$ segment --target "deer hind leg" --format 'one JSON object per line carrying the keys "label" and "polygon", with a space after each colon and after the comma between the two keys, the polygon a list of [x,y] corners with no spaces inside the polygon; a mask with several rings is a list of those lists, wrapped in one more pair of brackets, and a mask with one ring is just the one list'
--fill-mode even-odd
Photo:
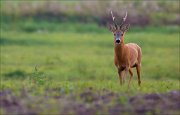
{"label": "deer hind leg", "polygon": [[141,64],[137,64],[136,68],[138,77],[138,83],[140,87],[141,84]]}
{"label": "deer hind leg", "polygon": [[132,68],[129,68],[130,77],[128,85],[128,89],[130,86],[130,84],[133,77],[133,73]]}

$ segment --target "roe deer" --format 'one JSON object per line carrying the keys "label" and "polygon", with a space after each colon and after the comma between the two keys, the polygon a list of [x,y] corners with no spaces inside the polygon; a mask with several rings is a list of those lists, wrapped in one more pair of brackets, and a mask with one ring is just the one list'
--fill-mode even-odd
{"label": "roe deer", "polygon": [[125,17],[124,17],[122,22],[119,26],[115,21],[115,16],[114,18],[113,14],[111,10],[111,14],[114,25],[110,24],[109,25],[109,29],[114,35],[114,53],[115,51],[114,57],[114,61],[115,65],[117,68],[119,76],[121,86],[125,81],[124,80],[125,75],[129,70],[130,76],[130,78],[128,84],[128,88],[130,85],[131,81],[133,77],[133,72],[132,68],[135,67],[136,67],[138,77],[138,81],[139,87],[141,84],[141,60],[142,54],[141,49],[137,44],[133,43],[129,43],[125,44],[124,41],[125,31],[126,33],[129,28],[130,24],[125,24],[124,22],[126,21],[127,15],[127,11]]}

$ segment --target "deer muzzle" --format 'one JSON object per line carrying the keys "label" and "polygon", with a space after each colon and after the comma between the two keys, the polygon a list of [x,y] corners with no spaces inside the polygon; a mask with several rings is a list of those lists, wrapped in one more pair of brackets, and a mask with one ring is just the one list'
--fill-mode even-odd
{"label": "deer muzzle", "polygon": [[115,42],[118,44],[120,44],[121,41],[120,36],[121,38],[120,34],[116,34],[115,38]]}
{"label": "deer muzzle", "polygon": [[117,42],[119,45],[120,41],[121,40],[116,40],[116,44]]}

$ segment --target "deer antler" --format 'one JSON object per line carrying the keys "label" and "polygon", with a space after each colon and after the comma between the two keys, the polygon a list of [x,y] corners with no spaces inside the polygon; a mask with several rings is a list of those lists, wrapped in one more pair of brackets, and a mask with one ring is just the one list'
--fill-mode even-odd
{"label": "deer antler", "polygon": [[111,15],[114,22],[115,18],[113,15],[113,14],[111,10]]}
{"label": "deer antler", "polygon": [[117,25],[115,21],[115,15],[114,17],[112,12],[111,10],[111,15],[114,23],[115,25],[116,30],[118,26]]}
{"label": "deer antler", "polygon": [[123,21],[126,21],[127,17],[127,10],[125,16],[123,19]]}
{"label": "deer antler", "polygon": [[123,25],[127,18],[127,10],[126,13],[120,26],[120,29],[122,25]]}

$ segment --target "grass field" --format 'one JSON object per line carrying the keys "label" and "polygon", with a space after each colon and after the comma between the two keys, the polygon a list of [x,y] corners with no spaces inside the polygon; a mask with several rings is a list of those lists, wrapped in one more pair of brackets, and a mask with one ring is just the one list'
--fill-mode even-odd
{"label": "grass field", "polygon": [[[0,41],[1,49],[1,64],[0,62],[1,70],[1,98],[1,104],[3,103],[1,111],[4,115],[8,111],[18,113],[32,113],[36,114],[51,113],[65,113],[72,114],[74,113],[78,114],[79,108],[78,110],[71,108],[65,108],[73,102],[66,101],[70,98],[76,98],[76,102],[78,102],[78,108],[83,102],[85,107],[82,111],[86,111],[83,113],[96,114],[113,112],[109,108],[113,108],[118,103],[113,104],[115,100],[120,98],[120,103],[126,105],[124,110],[128,110],[128,101],[127,97],[131,97],[137,95],[146,95],[152,93],[165,93],[175,91],[179,91],[179,32],[178,34],[179,28],[164,27],[154,28],[136,28],[134,31],[132,27],[130,31],[125,34],[125,43],[134,42],[140,45],[142,48],[143,55],[142,60],[142,86],[138,88],[136,72],[134,69],[134,77],[129,91],[127,85],[127,80],[129,80],[129,76],[127,76],[125,85],[120,87],[117,71],[113,62],[114,51],[113,46],[113,36],[107,29],[92,26],[88,28],[84,27],[86,30],[78,32],[75,28],[69,31],[37,31],[29,32],[18,30],[1,30],[1,37]],[[94,104],[96,102],[83,101],[83,94],[88,95],[87,92],[94,95],[90,97],[84,96],[88,99],[93,100],[92,97],[101,97],[101,96],[113,93],[112,99],[112,103],[108,102],[107,107],[105,103],[100,110],[97,111],[93,109],[94,113],[89,112],[92,108],[96,108]],[[142,114],[146,113],[147,114],[160,113],[163,107],[157,106],[160,110],[152,110],[145,109],[145,112],[139,112]],[[177,114],[180,112],[177,108],[166,111],[170,114],[172,113]],[[12,108],[7,108],[4,104],[9,102]],[[166,103],[170,102],[170,105],[174,103],[179,107],[176,102],[165,101]],[[23,109],[17,108],[21,105],[25,105]],[[13,105],[12,99],[19,104]],[[98,31],[87,31],[94,28]],[[49,98],[45,103],[46,98],[47,96]],[[57,108],[64,108],[62,111]],[[100,103],[101,106],[101,101],[95,101]],[[4,102],[5,99],[8,102]],[[134,108],[131,112],[135,110]]]}

